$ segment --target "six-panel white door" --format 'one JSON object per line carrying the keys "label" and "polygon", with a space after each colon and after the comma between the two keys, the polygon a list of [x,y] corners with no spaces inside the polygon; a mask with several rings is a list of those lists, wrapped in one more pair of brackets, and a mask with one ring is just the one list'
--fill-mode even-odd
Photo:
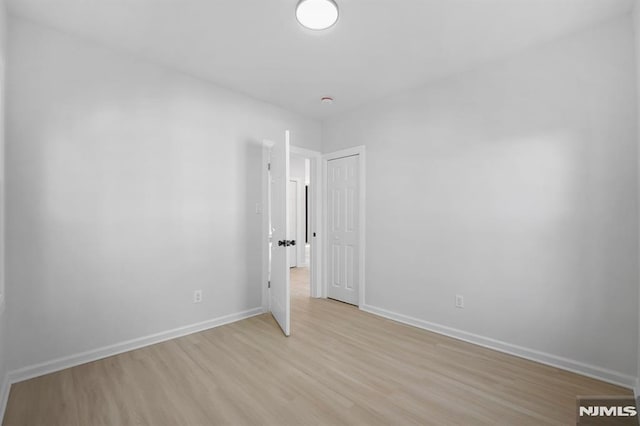
{"label": "six-panel white door", "polygon": [[354,155],[327,161],[327,218],[328,235],[327,265],[328,274],[327,297],[355,305],[358,305],[359,267],[359,189],[359,155]]}

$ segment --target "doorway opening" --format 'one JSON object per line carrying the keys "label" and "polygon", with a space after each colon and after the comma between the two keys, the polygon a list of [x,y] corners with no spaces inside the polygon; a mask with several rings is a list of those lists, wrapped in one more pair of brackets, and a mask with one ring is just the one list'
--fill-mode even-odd
{"label": "doorway opening", "polygon": [[291,147],[289,162],[290,167],[289,182],[288,210],[289,216],[289,234],[296,241],[295,245],[289,247],[290,282],[291,289],[292,309],[295,313],[296,302],[311,297],[311,240],[313,233],[311,222],[311,166],[311,158],[306,154],[298,150],[296,153],[296,147]]}
{"label": "doorway opening", "polygon": [[[262,214],[263,243],[262,272],[264,286],[262,302],[265,312],[271,312],[286,337],[291,334],[291,270],[295,272],[294,280],[300,284],[297,291],[307,303],[313,298],[322,297],[321,272],[322,234],[321,187],[322,156],[319,152],[296,147],[290,145],[290,132],[285,130],[285,137],[281,140],[263,140],[263,180],[262,203],[256,204],[256,214]],[[294,175],[290,174],[291,154],[303,158],[303,166],[296,168],[294,163]]]}
{"label": "doorway opening", "polygon": [[266,312],[271,312],[286,337],[291,333],[292,300],[303,309],[314,298],[332,298],[364,308],[364,298],[365,163],[365,150],[363,145],[323,155],[317,152],[290,145],[290,133],[286,130],[284,140],[263,140],[263,203],[256,204],[256,213],[262,215],[262,204],[266,212],[263,216],[263,283],[263,306]]}

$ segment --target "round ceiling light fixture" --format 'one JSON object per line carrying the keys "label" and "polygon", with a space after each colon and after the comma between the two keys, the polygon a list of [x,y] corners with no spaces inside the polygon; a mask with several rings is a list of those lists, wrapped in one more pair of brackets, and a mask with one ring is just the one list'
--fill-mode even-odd
{"label": "round ceiling light fixture", "polygon": [[305,27],[312,30],[324,30],[334,25],[338,19],[338,7],[334,0],[300,0],[297,5],[296,10],[296,17],[299,23]]}
{"label": "round ceiling light fixture", "polygon": [[321,98],[321,102],[322,104],[326,104],[328,105],[333,104],[334,100],[332,97],[328,96],[325,96]]}

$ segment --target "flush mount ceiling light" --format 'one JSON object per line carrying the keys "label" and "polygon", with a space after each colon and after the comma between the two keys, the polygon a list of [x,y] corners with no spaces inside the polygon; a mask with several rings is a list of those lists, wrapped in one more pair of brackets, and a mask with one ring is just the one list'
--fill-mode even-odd
{"label": "flush mount ceiling light", "polygon": [[328,105],[333,104],[334,100],[333,98],[328,96],[325,96],[321,98],[321,102],[322,104],[326,104]]}
{"label": "flush mount ceiling light", "polygon": [[297,5],[296,10],[296,17],[299,23],[305,27],[314,30],[324,30],[334,25],[338,18],[338,7],[334,0],[300,0]]}

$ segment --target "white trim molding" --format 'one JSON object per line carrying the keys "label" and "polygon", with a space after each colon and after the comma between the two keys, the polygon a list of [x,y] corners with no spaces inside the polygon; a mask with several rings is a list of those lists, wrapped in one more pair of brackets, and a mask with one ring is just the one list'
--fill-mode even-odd
{"label": "white trim molding", "polygon": [[[328,161],[350,156],[359,156],[359,271],[358,306],[362,308],[365,304],[365,264],[366,254],[365,250],[366,238],[366,151],[365,145],[360,145],[353,147],[325,154],[322,156],[322,213],[323,219],[322,223],[325,230],[324,241],[328,241],[327,228],[327,173]],[[327,284],[326,277],[322,284],[322,297],[327,297]],[[328,265],[326,261],[323,264],[323,276],[328,277]],[[328,259],[328,253],[324,252],[324,259]],[[328,250],[328,242],[325,246],[325,250]]]}
{"label": "white trim molding", "polygon": [[408,316],[370,305],[364,305],[359,308],[366,312],[402,323],[450,337],[480,346],[568,371],[586,376],[631,389],[637,389],[638,380],[636,377],[563,357],[523,347],[438,324]]}
{"label": "white trim molding", "polygon": [[123,353],[206,330],[259,315],[266,311],[261,307],[256,308],[227,315],[205,321],[142,337],[64,357],[59,358],[12,371],[8,375],[8,382],[12,384],[40,376]]}
{"label": "white trim molding", "polygon": [[[292,239],[296,240],[297,242],[295,246],[296,262],[296,267],[306,267],[310,266],[305,261],[304,225],[304,180],[299,178],[290,176],[288,181],[296,183],[296,192],[295,196],[296,200],[295,234]],[[286,203],[289,203],[289,198]],[[290,266],[291,264],[291,257],[290,259]]]}
{"label": "white trim molding", "polygon": [[9,396],[10,388],[11,383],[10,383],[8,374],[5,374],[0,385],[0,425],[4,418]]}

